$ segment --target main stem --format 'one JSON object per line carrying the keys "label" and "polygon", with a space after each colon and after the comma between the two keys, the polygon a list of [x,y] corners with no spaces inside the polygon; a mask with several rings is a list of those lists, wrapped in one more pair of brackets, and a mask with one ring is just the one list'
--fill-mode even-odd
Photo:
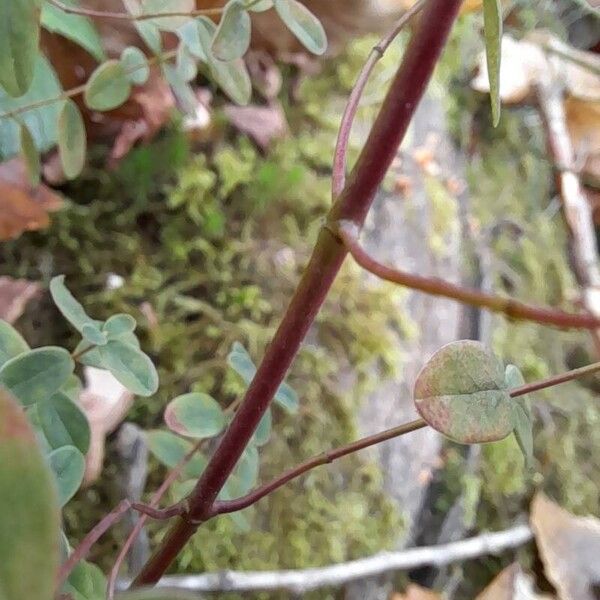
{"label": "main stem", "polygon": [[[329,291],[347,253],[346,247],[325,226],[320,234],[312,256],[282,321],[234,418],[198,482],[190,500],[189,516],[177,520],[135,580],[133,586],[151,585],[157,582],[202,522],[210,517],[215,500],[239,459],[288,370]],[[422,97],[458,12],[462,0],[430,0],[407,49],[405,55],[355,167],[344,189],[330,211],[327,221],[332,222],[345,219],[362,226],[377,190],[394,158],[418,104]]]}

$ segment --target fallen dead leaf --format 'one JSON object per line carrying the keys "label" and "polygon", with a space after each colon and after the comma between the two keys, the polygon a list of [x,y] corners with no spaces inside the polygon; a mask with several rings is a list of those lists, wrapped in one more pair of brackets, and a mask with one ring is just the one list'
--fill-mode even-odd
{"label": "fallen dead leaf", "polygon": [[23,313],[27,303],[39,293],[40,287],[38,283],[22,279],[14,279],[10,277],[4,276],[0,278],[0,319],[13,324]]}
{"label": "fallen dead leaf", "polygon": [[134,396],[108,371],[91,367],[84,367],[84,373],[86,384],[80,395],[80,403],[89,421],[91,433],[90,447],[86,457],[86,469],[84,479],[84,485],[89,485],[98,479],[102,471],[105,449],[105,438],[122,422],[133,402]]}
{"label": "fallen dead leaf", "polygon": [[281,105],[277,102],[273,102],[269,105],[265,106],[239,106],[231,104],[225,107],[225,113],[230,122],[237,130],[250,136],[262,150],[266,150],[273,140],[284,136],[288,129],[286,118]]}
{"label": "fallen dead leaf", "polygon": [[21,159],[15,158],[0,165],[0,240],[6,240],[16,238],[24,232],[42,229],[47,227],[50,221],[48,213],[59,209],[63,203],[61,197],[51,189],[43,184],[34,187],[29,183],[24,163]]}
{"label": "fallen dead leaf", "polygon": [[544,595],[540,595],[535,592],[532,579],[522,571],[520,567],[517,563],[513,563],[498,574],[492,581],[476,598],[476,600],[552,600],[553,596]]}
{"label": "fallen dead leaf", "polygon": [[553,502],[542,493],[538,493],[532,502],[530,520],[547,577],[555,587],[561,600],[597,600],[600,587],[600,520],[592,517],[576,517]]}

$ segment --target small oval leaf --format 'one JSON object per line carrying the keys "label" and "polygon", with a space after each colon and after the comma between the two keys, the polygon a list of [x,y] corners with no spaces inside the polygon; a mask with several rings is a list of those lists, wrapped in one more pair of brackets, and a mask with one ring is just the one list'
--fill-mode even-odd
{"label": "small oval leaf", "polygon": [[0,575],[2,599],[22,599],[51,600],[54,596],[54,584],[59,560],[60,516],[57,498],[51,474],[38,447],[34,433],[21,407],[6,393],[0,389],[0,541]]}
{"label": "small oval leaf", "polygon": [[59,155],[65,176],[69,179],[73,179],[78,176],[81,172],[85,163],[87,142],[84,122],[78,107],[73,101],[69,99],[64,104],[59,114],[58,123],[58,141]]}
{"label": "small oval leaf", "polygon": [[323,55],[327,48],[327,37],[324,28],[319,20],[307,7],[296,0],[274,0],[274,5],[278,15],[300,42],[311,52],[317,55]]}
{"label": "small oval leaf", "polygon": [[32,135],[28,128],[25,124],[20,124],[20,145],[21,151],[26,167],[27,174],[31,185],[35,187],[39,184],[40,180],[41,165],[39,153]]}
{"label": "small oval leaf", "polygon": [[125,102],[129,96],[131,91],[131,84],[124,69],[122,64],[117,60],[109,60],[98,66],[91,76],[86,85],[84,96],[85,103],[90,109],[100,111],[107,111],[116,108]]}
{"label": "small oval leaf", "polygon": [[50,283],[50,293],[55,304],[61,313],[77,330],[81,332],[85,324],[94,324],[94,321],[88,316],[83,307],[73,296],[64,284],[65,276],[61,275],[53,278]]}
{"label": "small oval leaf", "polygon": [[483,0],[484,33],[486,48],[486,53],[490,90],[490,97],[493,121],[493,125],[497,126],[499,122],[501,109],[500,93],[501,44],[503,27],[502,18],[502,7],[501,0]]}
{"label": "small oval leaf", "polygon": [[85,459],[79,450],[73,446],[64,446],[51,452],[47,458],[51,469],[54,474],[58,492],[59,504],[62,507],[70,500],[77,491],[82,483],[85,469]]}
{"label": "small oval leaf", "polygon": [[202,393],[189,393],[180,396],[171,401],[165,411],[164,417],[166,425],[174,432],[184,436],[200,439],[211,437],[219,434],[225,426],[225,417],[219,404],[209,395]]}
{"label": "small oval leaf", "polygon": [[225,61],[231,61],[242,57],[246,52],[250,45],[251,31],[251,22],[249,14],[240,0],[230,0],[225,7],[218,25],[212,45],[213,54],[218,60]]}
{"label": "small oval leaf", "polygon": [[[151,430],[146,432],[146,440],[150,451],[161,463],[170,468],[175,468],[182,459],[193,450],[194,445],[190,442],[172,433],[162,430]],[[191,459],[183,469],[184,476],[197,479],[205,469],[207,462],[206,458],[200,453],[196,452]]]}
{"label": "small oval leaf", "polygon": [[27,343],[22,337],[10,324],[5,321],[0,319],[0,367],[2,367],[7,361],[28,351],[29,347]]}
{"label": "small oval leaf", "polygon": [[135,318],[128,314],[121,313],[112,316],[103,324],[103,332],[106,333],[110,340],[136,330],[137,324]]}
{"label": "small oval leaf", "polygon": [[40,427],[46,439],[52,448],[56,449],[66,446],[75,446],[83,455],[88,451],[90,442],[90,428],[87,418],[81,409],[65,393],[59,392],[48,399],[37,404],[37,416]]}
{"label": "small oval leaf", "polygon": [[157,371],[149,357],[136,347],[117,339],[113,339],[99,349],[103,365],[132,393],[142,396],[150,396],[157,391],[159,381]]}
{"label": "small oval leaf", "polygon": [[480,343],[466,340],[448,344],[437,351],[419,373],[415,385],[414,397],[417,410],[428,424],[451,439],[460,443],[477,443],[494,441],[502,439],[509,435],[513,429],[513,403],[507,390],[502,366],[499,360]]}
{"label": "small oval leaf", "polygon": [[130,82],[136,85],[142,85],[147,81],[150,74],[150,71],[146,57],[142,51],[136,47],[131,46],[124,49],[120,57],[120,61]]}
{"label": "small oval leaf", "polygon": [[74,568],[62,590],[64,594],[69,594],[73,600],[104,600],[106,594],[107,580],[100,568],[93,564],[86,561],[80,561]]}
{"label": "small oval leaf", "polygon": [[92,345],[101,346],[105,345],[107,342],[107,337],[101,330],[97,325],[91,323],[87,323],[83,325],[81,333],[85,341]]}
{"label": "small oval leaf", "polygon": [[6,362],[0,369],[0,386],[4,387],[26,407],[48,399],[62,387],[69,379],[74,370],[74,364],[70,355],[65,349],[57,347],[45,347],[26,352]]}

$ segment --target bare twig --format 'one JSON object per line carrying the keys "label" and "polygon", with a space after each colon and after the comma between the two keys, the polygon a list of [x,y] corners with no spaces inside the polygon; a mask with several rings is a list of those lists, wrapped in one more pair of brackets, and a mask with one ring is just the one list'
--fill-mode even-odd
{"label": "bare twig", "polygon": [[334,201],[344,189],[347,163],[347,150],[352,127],[365,87],[375,66],[384,55],[390,45],[412,18],[422,10],[427,0],[419,0],[407,10],[397,22],[392,30],[374,46],[355,83],[347,102],[339,129],[334,155],[332,177],[332,196]]}
{"label": "bare twig", "polygon": [[564,328],[594,329],[600,326],[600,318],[589,314],[576,314],[548,308],[530,305],[507,297],[497,296],[474,289],[466,288],[435,277],[427,277],[413,274],[383,265],[371,257],[361,246],[358,240],[358,230],[352,223],[341,222],[337,228],[337,233],[340,237],[357,263],[366,270],[384,280],[433,295],[449,298],[463,303],[503,314],[513,319],[527,320]]}
{"label": "bare twig", "polygon": [[122,517],[131,507],[131,503],[127,500],[123,500],[109,513],[86,535],[82,541],[61,566],[57,578],[57,590],[61,589],[74,567],[82,560],[86,557],[92,547],[113,525],[119,521]]}
{"label": "bare twig", "polygon": [[226,571],[199,575],[182,575],[165,577],[159,582],[160,587],[198,592],[241,592],[283,590],[295,595],[300,595],[319,588],[340,586],[349,582],[393,571],[408,570],[428,565],[441,566],[456,562],[473,559],[488,555],[498,555],[508,550],[524,545],[532,539],[532,533],[528,525],[519,525],[503,531],[483,534],[478,536],[447,544],[409,549],[396,552],[382,553],[366,558],[330,566],[300,570],[249,572]]}

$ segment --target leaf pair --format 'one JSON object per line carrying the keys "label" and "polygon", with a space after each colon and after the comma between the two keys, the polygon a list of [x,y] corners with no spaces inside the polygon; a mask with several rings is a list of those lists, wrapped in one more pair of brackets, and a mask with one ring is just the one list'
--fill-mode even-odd
{"label": "leaf pair", "polygon": [[436,352],[418,375],[415,385],[414,395],[416,408],[428,424],[454,441],[467,444],[497,441],[506,437],[513,431],[528,463],[532,455],[532,431],[531,412],[527,399],[522,397],[512,399],[509,390],[523,384],[522,375],[514,365],[510,365],[504,370],[501,362],[478,341],[460,341],[446,345]]}
{"label": "leaf pair", "polygon": [[62,314],[82,335],[83,339],[74,353],[80,354],[79,360],[84,364],[107,370],[132,393],[143,396],[149,396],[155,393],[158,387],[158,375],[150,358],[139,349],[139,342],[134,333],[136,322],[130,315],[120,314],[112,316],[105,322],[97,321],[88,316],[83,307],[73,296],[64,284],[64,276],[59,276],[52,279],[50,286],[50,291],[55,303]]}

